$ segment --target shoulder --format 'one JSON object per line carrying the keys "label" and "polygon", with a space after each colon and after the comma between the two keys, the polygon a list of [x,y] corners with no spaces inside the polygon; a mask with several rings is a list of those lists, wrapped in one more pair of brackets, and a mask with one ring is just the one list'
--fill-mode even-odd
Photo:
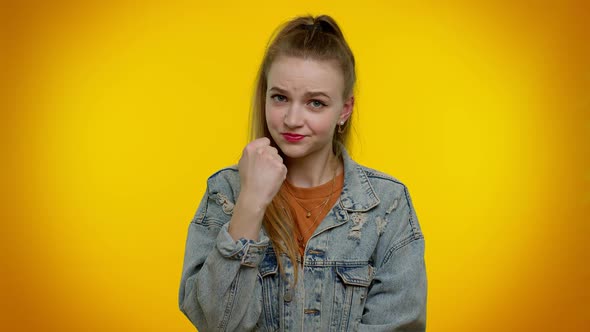
{"label": "shoulder", "polygon": [[375,211],[377,224],[378,233],[381,239],[387,239],[382,242],[389,249],[393,250],[399,248],[412,241],[423,238],[422,232],[410,193],[406,184],[390,174],[360,164],[358,167],[366,177],[371,189],[379,201],[378,207]]}
{"label": "shoulder", "polygon": [[380,207],[386,211],[387,215],[401,206],[406,206],[410,211],[414,208],[410,194],[410,192],[406,184],[398,178],[385,172],[363,165],[357,163],[357,168],[369,185],[368,187],[364,186],[364,190],[367,190],[373,194],[378,199]]}
{"label": "shoulder", "polygon": [[238,168],[237,164],[225,167],[218,170],[209,176],[207,180],[207,189],[209,194],[218,196],[222,197],[226,197],[232,200],[238,196],[240,188],[240,180]]}
{"label": "shoulder", "polygon": [[373,188],[373,189],[379,193],[385,191],[389,193],[404,194],[407,192],[407,187],[404,182],[403,182],[396,177],[392,175],[382,171],[357,163],[357,167],[362,171]]}
{"label": "shoulder", "polygon": [[209,182],[216,181],[224,179],[229,180],[234,178],[237,177],[239,178],[238,166],[239,165],[236,164],[229,166],[220,169],[216,171],[208,177],[207,181]]}
{"label": "shoulder", "polygon": [[405,186],[399,179],[389,174],[363,165],[357,164],[365,173],[371,180],[376,181],[384,181],[387,183],[391,183],[391,185],[394,185]]}

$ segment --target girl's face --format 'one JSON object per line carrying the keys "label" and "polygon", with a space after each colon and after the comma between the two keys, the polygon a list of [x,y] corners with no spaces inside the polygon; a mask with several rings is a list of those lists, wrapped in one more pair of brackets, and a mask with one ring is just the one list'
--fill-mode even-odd
{"label": "girl's face", "polygon": [[265,112],[267,126],[272,137],[280,149],[287,158],[301,158],[311,156],[327,155],[332,152],[332,141],[335,128],[340,121],[346,121],[351,114],[354,98],[350,97],[345,102],[342,98],[344,83],[343,75],[335,61],[322,61],[283,56],[276,59],[271,66],[267,78],[267,87],[265,103]]}

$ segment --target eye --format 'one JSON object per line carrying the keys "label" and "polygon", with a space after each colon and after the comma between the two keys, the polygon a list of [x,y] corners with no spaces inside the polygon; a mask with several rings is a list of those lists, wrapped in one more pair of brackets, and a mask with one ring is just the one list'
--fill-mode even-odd
{"label": "eye", "polygon": [[313,107],[314,108],[318,108],[325,107],[326,105],[326,104],[319,100],[313,100],[312,99],[311,104]]}
{"label": "eye", "polygon": [[272,99],[276,101],[281,102],[286,101],[286,97],[282,95],[278,94],[275,94],[271,96],[271,100]]}

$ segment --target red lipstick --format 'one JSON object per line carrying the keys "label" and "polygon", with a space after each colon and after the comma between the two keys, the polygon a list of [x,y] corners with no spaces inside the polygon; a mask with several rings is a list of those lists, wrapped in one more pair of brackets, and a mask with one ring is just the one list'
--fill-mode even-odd
{"label": "red lipstick", "polygon": [[291,133],[283,133],[282,136],[289,142],[296,142],[302,140],[305,136],[297,134]]}

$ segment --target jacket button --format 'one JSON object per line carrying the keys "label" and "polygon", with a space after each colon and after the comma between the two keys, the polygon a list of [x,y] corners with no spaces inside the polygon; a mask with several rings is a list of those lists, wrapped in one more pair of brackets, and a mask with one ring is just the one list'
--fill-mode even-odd
{"label": "jacket button", "polygon": [[291,302],[292,300],[292,292],[289,290],[285,292],[284,297],[284,301],[287,302]]}

